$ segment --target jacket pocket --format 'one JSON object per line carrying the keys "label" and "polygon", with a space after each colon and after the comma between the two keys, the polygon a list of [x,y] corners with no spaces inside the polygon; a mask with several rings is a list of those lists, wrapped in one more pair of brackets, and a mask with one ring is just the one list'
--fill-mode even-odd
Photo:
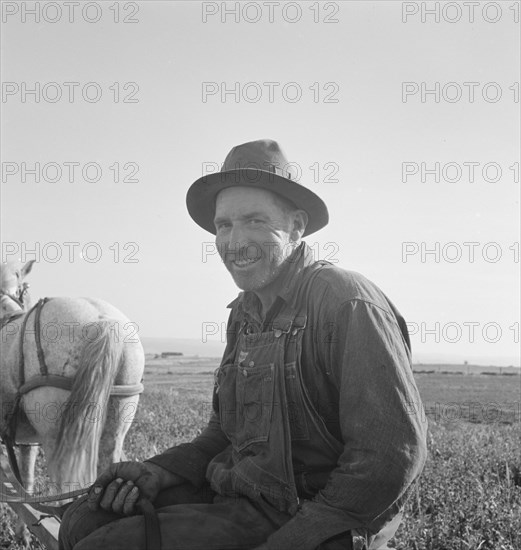
{"label": "jacket pocket", "polygon": [[236,372],[235,402],[237,407],[235,419],[235,442],[237,450],[241,451],[249,445],[258,442],[264,442],[268,440],[274,403],[274,363],[264,365],[248,367],[238,366]]}

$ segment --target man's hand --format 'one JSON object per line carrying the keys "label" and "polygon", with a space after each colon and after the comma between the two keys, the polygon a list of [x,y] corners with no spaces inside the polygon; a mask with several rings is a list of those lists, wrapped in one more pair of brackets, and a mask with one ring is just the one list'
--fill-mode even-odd
{"label": "man's hand", "polygon": [[144,464],[140,462],[120,462],[113,464],[97,478],[89,492],[88,500],[89,506],[92,510],[96,510],[100,507],[104,510],[124,515],[131,515],[137,513],[136,505],[140,499],[146,499],[153,502],[161,489],[182,483],[184,479],[163,469],[151,463]]}

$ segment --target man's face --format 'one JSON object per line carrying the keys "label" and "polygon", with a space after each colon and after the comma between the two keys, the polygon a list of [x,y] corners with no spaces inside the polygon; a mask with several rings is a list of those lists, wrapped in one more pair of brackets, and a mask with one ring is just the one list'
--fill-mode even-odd
{"label": "man's face", "polygon": [[292,252],[293,220],[277,202],[277,196],[266,190],[247,187],[233,187],[222,190],[217,196],[215,217],[214,221],[216,229],[216,242],[220,255],[238,287],[243,290],[260,291],[274,281],[282,270],[284,262]]}

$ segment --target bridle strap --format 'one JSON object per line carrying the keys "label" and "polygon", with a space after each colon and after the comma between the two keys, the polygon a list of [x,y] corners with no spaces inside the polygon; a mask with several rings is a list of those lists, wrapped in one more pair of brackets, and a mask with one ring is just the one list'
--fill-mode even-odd
{"label": "bridle strap", "polygon": [[6,296],[16,303],[23,311],[25,308],[23,301],[23,297],[25,293],[25,289],[21,291],[20,292],[20,298],[1,289],[0,290],[0,296]]}

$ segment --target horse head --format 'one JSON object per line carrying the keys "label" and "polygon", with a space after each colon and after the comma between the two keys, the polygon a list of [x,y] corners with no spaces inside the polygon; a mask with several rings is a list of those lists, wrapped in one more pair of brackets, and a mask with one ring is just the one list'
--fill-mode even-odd
{"label": "horse head", "polygon": [[29,284],[25,282],[25,278],[30,272],[35,261],[34,259],[25,264],[22,268],[18,268],[16,264],[12,262],[8,262],[0,264],[0,318],[17,311],[27,311],[30,307],[30,299],[28,290]]}

